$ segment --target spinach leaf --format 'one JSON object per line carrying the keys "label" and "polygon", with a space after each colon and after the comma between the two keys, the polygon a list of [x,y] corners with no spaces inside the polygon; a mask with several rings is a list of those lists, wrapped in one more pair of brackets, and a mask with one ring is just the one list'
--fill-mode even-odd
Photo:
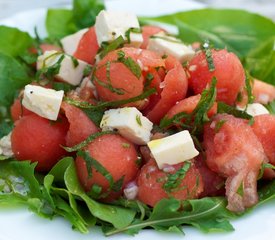
{"label": "spinach leaf", "polygon": [[20,31],[18,29],[5,26],[0,26],[0,52],[12,56],[17,56],[24,52],[27,48],[31,46],[33,42],[33,40],[28,33]]}
{"label": "spinach leaf", "polygon": [[274,49],[275,41],[275,36],[273,36],[273,37],[262,43],[256,48],[251,50],[248,54],[247,58],[245,60],[245,66],[252,76],[269,83],[275,85],[275,47]]}
{"label": "spinach leaf", "polygon": [[199,10],[196,10],[157,17],[149,18],[140,18],[144,22],[157,22],[170,24],[178,26],[179,32],[179,36],[184,42],[191,43],[197,41],[203,42],[206,38],[217,48],[223,48],[225,47],[239,55],[239,57],[245,57],[249,53],[251,49],[257,48],[263,42],[267,39],[269,39],[275,35],[275,23],[271,20],[256,14],[241,10],[219,9],[203,9]]}
{"label": "spinach leaf", "polygon": [[25,68],[15,59],[10,56],[0,53],[0,105],[3,106],[9,107],[13,101],[14,98],[17,91],[27,84],[30,83],[31,79],[28,75],[26,68]]}
{"label": "spinach leaf", "polygon": [[50,39],[60,39],[65,36],[73,33],[77,31],[77,29],[73,20],[73,14],[72,10],[66,9],[49,9],[47,13],[46,22],[46,28]]}
{"label": "spinach leaf", "polygon": [[73,12],[74,20],[78,29],[89,27],[94,25],[96,17],[100,11],[104,9],[105,8],[103,0],[74,0],[73,3]]}
{"label": "spinach leaf", "polygon": [[90,27],[95,23],[95,19],[98,13],[103,9],[104,9],[104,5],[102,0],[73,0],[73,9],[49,9],[47,13],[46,22],[46,28],[50,39],[60,39],[65,36],[73,33],[83,28]]}

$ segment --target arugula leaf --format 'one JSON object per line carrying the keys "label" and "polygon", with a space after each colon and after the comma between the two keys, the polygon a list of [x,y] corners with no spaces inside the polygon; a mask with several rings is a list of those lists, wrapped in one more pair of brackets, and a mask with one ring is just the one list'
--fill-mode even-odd
{"label": "arugula leaf", "polygon": [[42,192],[41,187],[34,174],[35,165],[27,161],[7,161],[2,161],[0,166],[0,204],[24,204],[28,205],[31,210],[42,216],[51,218],[53,215],[53,210],[49,204],[44,197]]}
{"label": "arugula leaf", "polygon": [[48,174],[54,176],[54,180],[60,183],[64,182],[64,175],[66,170],[70,165],[73,161],[73,158],[71,157],[65,157],[57,162],[53,167]]}
{"label": "arugula leaf", "polygon": [[69,220],[74,227],[78,230],[83,233],[88,233],[87,227],[96,224],[96,219],[92,215],[86,214],[87,210],[86,207],[84,210],[82,205],[77,203],[75,197],[65,187],[64,178],[65,172],[69,166],[73,163],[74,159],[71,157],[65,157],[58,162],[45,177],[44,182],[45,186],[45,179],[52,176],[53,178],[53,182],[59,186],[63,187],[50,186],[47,187],[49,192],[50,192],[54,202],[56,208],[55,211],[58,214]]}
{"label": "arugula leaf", "polygon": [[[164,16],[149,18],[147,17],[139,19],[145,22],[155,23],[154,22],[171,24],[177,26],[179,30],[179,37],[184,41],[190,43],[197,41],[204,42],[207,38],[217,48],[226,48],[234,52],[240,56],[238,57],[244,57],[249,53],[251,49],[257,48],[263,42],[267,39],[275,36],[275,23],[271,20],[262,16],[242,10],[220,9],[200,9],[202,10],[197,10],[182,12]],[[207,21],[203,21],[202,19],[207,19]]]}
{"label": "arugula leaf", "polygon": [[231,231],[233,230],[233,226],[229,223],[228,219],[235,217],[235,215],[226,209],[226,202],[224,198],[212,197],[214,198],[205,198],[201,199],[189,200],[182,201],[174,199],[164,199],[159,202],[154,208],[149,218],[143,221],[137,220],[132,224],[124,228],[108,230],[105,234],[108,236],[118,233],[122,232],[126,232],[131,234],[135,234],[140,230],[147,227],[152,227],[158,230],[169,230],[173,227],[177,227],[183,224],[187,224],[192,225],[204,232]]}
{"label": "arugula leaf", "polygon": [[54,203],[56,206],[56,213],[62,216],[66,219],[72,224],[73,228],[78,230],[82,233],[87,233],[89,232],[87,226],[88,225],[78,214],[74,212],[68,202],[58,195],[56,195],[55,198]]}
{"label": "arugula leaf", "polygon": [[9,107],[13,101],[13,100],[15,96],[16,92],[24,86],[31,82],[31,80],[27,73],[27,70],[16,60],[10,56],[0,53],[0,105],[3,106]]}
{"label": "arugula leaf", "polygon": [[259,198],[259,203],[256,205],[261,205],[266,202],[272,199],[275,199],[275,181],[272,181],[268,183],[263,184],[265,185],[261,187],[260,187],[258,192]]}
{"label": "arugula leaf", "polygon": [[84,191],[80,185],[78,181],[75,167],[73,162],[67,169],[65,173],[65,183],[68,190],[73,194],[81,198],[87,205],[92,215],[102,220],[112,224],[116,228],[123,228],[129,225],[133,220],[135,215],[135,211],[128,209],[126,209],[116,206],[99,203],[90,198]]}
{"label": "arugula leaf", "polygon": [[1,35],[0,42],[0,52],[12,56],[17,56],[24,52],[24,51],[32,45],[33,41],[33,40],[28,33],[20,31],[18,29],[5,26],[0,26],[0,37]]}
{"label": "arugula leaf", "polygon": [[74,22],[75,22],[78,29],[89,27],[94,25],[96,17],[101,10],[105,9],[104,3],[103,0],[74,0],[73,3],[73,10]]}

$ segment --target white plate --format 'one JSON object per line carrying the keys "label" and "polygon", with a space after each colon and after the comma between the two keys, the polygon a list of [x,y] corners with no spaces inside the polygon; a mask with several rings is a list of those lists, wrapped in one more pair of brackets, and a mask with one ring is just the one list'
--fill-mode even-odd
{"label": "white plate", "polygon": [[[0,208],[0,240],[28,240],[32,239],[43,240],[64,240],[86,240],[95,239],[99,240],[106,239],[102,234],[99,228],[92,228],[89,234],[84,235],[72,230],[70,224],[62,218],[56,218],[51,221],[39,217],[25,209],[10,209]],[[204,234],[191,227],[185,227],[184,230],[186,234],[184,237],[182,235],[167,233],[161,233],[151,230],[144,230],[134,237],[130,237],[122,234],[107,238],[110,239],[118,239],[122,240],[127,239],[143,240],[141,239],[176,240],[182,239],[187,240],[207,240],[211,239],[228,240],[260,240],[258,239],[267,240],[274,239],[275,217],[275,199],[266,204],[257,208],[250,213],[232,222],[236,231],[229,233],[220,233]],[[107,2],[107,8],[111,9],[132,11],[140,15],[156,15],[170,13],[182,10],[186,10],[203,7],[201,5],[192,1],[176,0],[113,0]],[[38,26],[38,31],[41,36],[45,36],[44,22],[46,14],[46,9],[38,9],[17,14],[8,19],[0,21],[0,24],[17,27],[28,32],[33,33],[34,26]]]}

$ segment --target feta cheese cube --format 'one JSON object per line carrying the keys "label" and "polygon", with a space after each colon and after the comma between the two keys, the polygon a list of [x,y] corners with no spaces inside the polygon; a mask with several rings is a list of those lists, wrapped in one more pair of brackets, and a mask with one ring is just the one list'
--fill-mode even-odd
{"label": "feta cheese cube", "polygon": [[162,169],[166,164],[171,165],[177,164],[193,158],[199,154],[195,147],[189,131],[185,130],[172,135],[167,137],[155,140],[148,142],[148,146],[151,152],[154,157],[159,168]]}
{"label": "feta cheese cube", "polygon": [[0,155],[2,155],[8,157],[12,157],[13,155],[11,143],[11,133],[8,134],[8,135],[1,138],[0,141]]}
{"label": "feta cheese cube", "polygon": [[[39,70],[43,68],[49,68],[58,63],[61,58],[63,58],[61,62],[60,61],[59,71],[55,76],[55,77],[64,82],[66,82],[72,85],[77,86],[81,81],[83,77],[83,74],[84,70],[88,64],[86,62],[79,60],[74,59],[70,56],[66,54],[56,51],[52,50],[54,51],[47,51],[42,55],[38,57],[37,64],[37,69]],[[77,64],[75,64],[75,61],[77,61]]]}
{"label": "feta cheese cube", "polygon": [[[104,42],[109,42],[114,40],[120,36],[127,40],[126,34],[131,28],[135,29],[139,29],[140,27],[137,17],[133,14],[122,12],[114,12],[102,10],[96,18],[95,26],[95,30],[99,47]],[[131,41],[129,45],[136,47],[138,47],[143,43],[143,38],[141,33],[135,33],[130,31],[130,36],[129,36]]]}
{"label": "feta cheese cube", "polygon": [[195,55],[195,51],[193,50],[191,46],[187,46],[178,39],[176,38],[171,36],[167,36],[164,32],[160,32],[160,33],[153,35],[149,40],[148,44],[147,49],[154,51],[160,54],[161,55],[169,55],[173,56],[181,62],[189,61]]}
{"label": "feta cheese cube", "polygon": [[73,34],[69,35],[65,37],[60,40],[63,47],[63,49],[66,54],[73,55],[76,51],[80,41],[83,36],[88,30],[87,28],[85,29],[83,29]]}
{"label": "feta cheese cube", "polygon": [[150,141],[152,126],[153,128],[153,123],[143,116],[141,112],[137,108],[133,107],[125,107],[123,108],[107,110],[104,114],[100,126],[104,130],[112,130],[116,129],[121,135],[130,141],[134,143],[139,145],[143,145]]}
{"label": "feta cheese cube", "polygon": [[64,95],[64,91],[63,90],[57,91],[52,89],[48,89],[43,87],[32,85],[26,85],[24,91],[24,95],[22,103],[24,107],[42,117],[52,120],[57,120],[57,119],[62,101]]}
{"label": "feta cheese cube", "polygon": [[254,117],[255,116],[266,114],[269,114],[269,112],[262,104],[258,103],[251,103],[253,104],[249,104],[248,103],[247,108],[245,108],[237,107],[237,109],[244,111],[245,111],[250,115]]}

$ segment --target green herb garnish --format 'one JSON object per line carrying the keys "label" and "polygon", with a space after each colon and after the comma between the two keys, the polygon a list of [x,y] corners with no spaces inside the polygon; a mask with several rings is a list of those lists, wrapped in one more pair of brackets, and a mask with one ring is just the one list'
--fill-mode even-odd
{"label": "green herb garnish", "polygon": [[141,117],[140,115],[136,115],[136,120],[137,124],[141,127],[142,126]]}
{"label": "green herb garnish", "polygon": [[142,73],[140,66],[137,64],[135,60],[134,60],[130,57],[125,57],[125,53],[121,50],[119,50],[117,54],[118,54],[118,62],[120,62],[124,64],[138,79],[141,77],[141,73]]}
{"label": "green herb garnish", "polygon": [[113,62],[107,61],[108,62],[104,65],[102,66],[106,66],[106,71],[107,83],[102,81],[98,78],[96,76],[96,72],[95,70],[92,77],[92,81],[94,81],[100,85],[101,86],[108,89],[109,90],[113,93],[116,93],[117,95],[121,95],[125,94],[125,90],[122,88],[117,88],[113,87],[112,82],[111,84],[110,71],[111,63]]}
{"label": "green herb garnish", "polygon": [[191,166],[191,162],[185,162],[185,163],[177,172],[172,174],[168,174],[167,179],[167,181],[163,184],[163,188],[166,192],[170,193],[177,190],[178,186],[179,187]]}
{"label": "green herb garnish", "polygon": [[215,70],[215,67],[212,55],[212,53],[209,41],[205,41],[203,45],[202,44],[202,49],[205,54],[208,66],[209,71],[212,72]]}
{"label": "green herb garnish", "polygon": [[226,122],[226,120],[218,120],[220,121],[216,122],[214,131],[217,133]]}
{"label": "green herb garnish", "polygon": [[85,147],[90,143],[96,139],[97,138],[104,135],[109,134],[116,134],[115,132],[111,131],[104,131],[102,132],[98,132],[94,134],[91,135],[85,139],[85,140],[78,144],[72,147],[62,147],[68,152],[74,152],[84,148]]}
{"label": "green herb garnish", "polygon": [[97,105],[89,104],[91,103],[76,100],[68,98],[63,99],[68,103],[75,106],[86,109],[91,109],[95,111],[97,110],[104,109],[110,107],[117,107],[133,102],[139,101],[145,99],[156,92],[156,90],[152,88],[147,91],[146,91],[140,95],[137,96],[132,98],[115,101],[105,102],[98,103]]}
{"label": "green herb garnish", "polygon": [[131,39],[130,36],[131,38],[130,34],[133,33],[141,33],[141,29],[139,28],[130,28],[125,32],[125,36],[127,40],[127,43],[131,43]]}
{"label": "green herb garnish", "polygon": [[247,71],[246,70],[246,74],[245,77],[246,75],[245,82],[245,88],[247,92],[248,100],[248,104],[253,103],[254,101],[254,97],[252,91],[252,87],[253,79]]}
{"label": "green herb garnish", "polygon": [[197,105],[193,112],[189,114],[187,113],[182,112],[175,115],[170,119],[166,117],[163,118],[160,123],[160,127],[162,128],[166,128],[171,126],[172,125],[176,125],[184,129],[190,130],[193,135],[198,135],[202,132],[203,126],[205,123],[209,121],[209,119],[207,115],[209,110],[210,110],[214,103],[216,99],[217,90],[216,89],[217,80],[214,76],[213,78],[209,89],[206,89],[202,92],[200,100]]}
{"label": "green herb garnish", "polygon": [[250,115],[244,111],[236,109],[235,107],[228,105],[222,102],[218,102],[218,108],[217,112],[220,113],[226,113],[234,116],[238,118],[248,119],[249,120],[253,119],[253,116]]}
{"label": "green herb garnish", "polygon": [[115,39],[115,40],[110,43],[103,43],[103,45],[102,45],[100,50],[99,51],[99,55],[101,59],[107,55],[108,53],[124,46],[125,41],[123,37],[121,36],[119,36],[119,37]]}
{"label": "green herb garnish", "polygon": [[79,61],[73,56],[69,56],[71,57],[71,60],[73,64],[74,68],[75,68],[79,65]]}
{"label": "green herb garnish", "polygon": [[148,72],[145,78],[145,80],[144,89],[148,89],[150,86],[154,78],[154,75],[153,74],[149,72],[149,74]]}
{"label": "green herb garnish", "polygon": [[77,156],[79,156],[83,158],[85,160],[88,173],[88,175],[91,179],[92,175],[92,170],[93,168],[98,172],[105,177],[108,182],[110,186],[110,190],[112,190],[116,192],[119,192],[121,189],[123,184],[124,178],[124,176],[122,176],[119,180],[115,182],[110,172],[98,161],[92,157],[88,151],[78,151],[77,154]]}
{"label": "green herb garnish", "polygon": [[[36,78],[36,79],[40,80],[41,78],[41,76],[45,76],[47,79],[51,80],[60,72],[61,64],[65,57],[65,55],[58,52],[55,53],[50,55],[44,59],[43,64],[41,69],[37,71]],[[48,67],[46,65],[46,61],[53,57],[60,55],[61,54],[61,55],[57,62],[54,64]]]}
{"label": "green herb garnish", "polygon": [[92,66],[88,64],[87,64],[83,71],[83,76],[85,77],[89,76],[92,72]]}
{"label": "green herb garnish", "polygon": [[125,148],[130,148],[130,144],[128,143],[122,143],[122,147]]}

